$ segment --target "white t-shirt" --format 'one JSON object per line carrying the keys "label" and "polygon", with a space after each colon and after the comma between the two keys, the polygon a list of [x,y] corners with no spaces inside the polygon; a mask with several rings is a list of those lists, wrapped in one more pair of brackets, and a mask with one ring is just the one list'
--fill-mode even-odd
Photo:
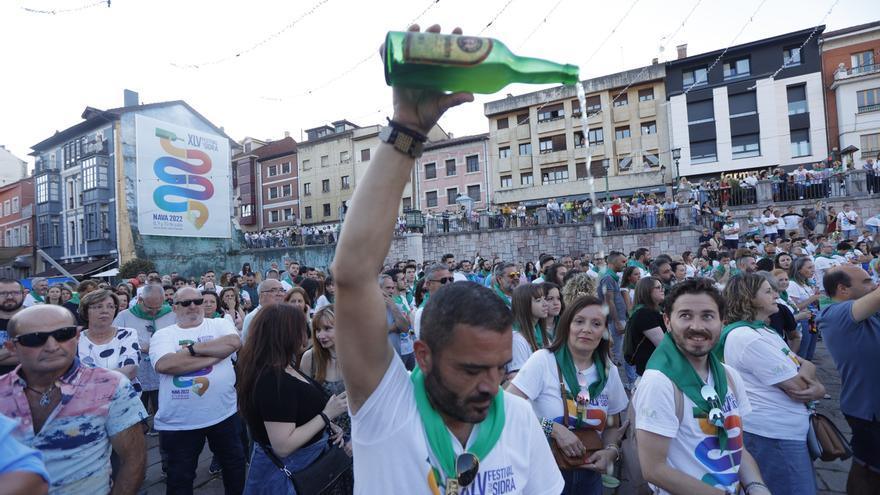
{"label": "white t-shirt", "polygon": [[787,292],[791,301],[796,305],[797,305],[813,296],[813,288],[809,286],[803,286],[793,280],[791,280],[788,287]]}
{"label": "white t-shirt", "polygon": [[[777,223],[772,223],[778,220],[776,218],[772,213],[771,215],[767,216],[762,215],[760,219],[765,235],[776,234],[777,232]],[[770,225],[767,225],[767,222],[770,222]]]}
{"label": "white t-shirt", "polygon": [[[563,424],[563,406],[556,360],[554,354],[544,348],[532,355],[511,382],[528,397],[537,416],[551,419],[558,423]],[[607,380],[606,385],[598,397],[591,397],[584,420],[586,428],[603,431],[608,417],[619,413],[626,409],[629,402],[617,369],[612,363],[606,368]],[[595,363],[585,370],[578,370],[579,383],[589,385],[598,379]],[[568,399],[569,424],[573,425],[577,419],[575,402]]]}
{"label": "white t-shirt", "polygon": [[838,219],[840,230],[850,231],[856,229],[856,224],[858,219],[858,215],[853,209],[848,212],[842,211],[838,214]]}
{"label": "white t-shirt", "polygon": [[738,240],[739,238],[740,227],[738,222],[735,221],[731,223],[725,223],[722,228],[724,232],[724,238],[727,240]]}
{"label": "white t-shirt", "polygon": [[[444,493],[445,480],[438,480],[439,488],[433,484],[432,467],[440,467],[427,443],[425,431],[415,401],[412,382],[400,359],[392,359],[381,382],[356,414],[352,415],[352,439],[354,464],[355,494],[371,495],[376,494],[411,493],[425,494]],[[497,443],[486,457],[480,460],[480,470],[473,484],[461,490],[462,495],[502,493],[506,494],[557,495],[563,491],[564,483],[538,421],[527,401],[504,392],[505,427]],[[462,444],[449,432],[456,456],[464,451]],[[467,443],[469,447],[477,437],[479,426],[475,426]],[[389,463],[389,453],[394,455],[394,461]]]}
{"label": "white t-shirt", "polygon": [[725,363],[740,372],[752,410],[742,418],[745,431],[768,438],[797,441],[805,441],[809,424],[809,413],[805,405],[790,398],[776,384],[797,376],[799,365],[797,358],[790,350],[782,338],[774,331],[768,328],[760,330],[745,326],[733,329],[728,335],[724,349]]}
{"label": "white t-shirt", "polygon": [[519,331],[513,331],[512,348],[512,359],[507,368],[507,373],[519,372],[533,353],[531,346],[526,338]]}
{"label": "white t-shirt", "polygon": [[[160,374],[159,393],[159,408],[154,419],[156,430],[192,430],[214,425],[224,420],[237,411],[237,398],[235,388],[235,374],[230,356],[212,366],[180,376]],[[157,330],[153,335],[150,342],[150,358],[154,364],[167,354],[175,353],[189,343],[207,342],[227,335],[239,335],[234,327],[226,318],[204,319],[198,327],[182,329],[176,324]]]}
{"label": "white t-shirt", "polygon": [[[727,449],[720,456],[718,438],[704,431],[715,431],[715,427],[709,424],[705,418],[697,419],[691,414],[696,404],[683,393],[683,416],[680,422],[676,414],[674,383],[659,370],[647,369],[643,375],[633,400],[636,413],[636,428],[670,438],[667,462],[669,466],[698,480],[711,480],[710,484],[715,487],[734,489],[738,481],[739,461],[743,448],[742,421],[741,416],[749,413],[751,409],[742,379],[732,367],[724,365],[735,386],[728,385],[728,393],[722,406],[728,438]],[[714,385],[711,372],[707,384]],[[659,494],[670,495],[667,491],[660,489]]]}

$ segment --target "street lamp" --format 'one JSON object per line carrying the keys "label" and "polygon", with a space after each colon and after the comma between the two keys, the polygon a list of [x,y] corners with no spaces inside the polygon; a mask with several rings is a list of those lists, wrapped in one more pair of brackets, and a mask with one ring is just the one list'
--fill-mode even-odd
{"label": "street lamp", "polygon": [[676,148],[671,150],[672,154],[672,159],[674,160],[675,168],[675,180],[677,181],[679,174],[679,161],[681,157],[681,148]]}
{"label": "street lamp", "polygon": [[602,166],[604,170],[605,176],[605,198],[606,204],[609,200],[609,179],[608,174],[610,166],[610,159],[606,158],[602,160]]}

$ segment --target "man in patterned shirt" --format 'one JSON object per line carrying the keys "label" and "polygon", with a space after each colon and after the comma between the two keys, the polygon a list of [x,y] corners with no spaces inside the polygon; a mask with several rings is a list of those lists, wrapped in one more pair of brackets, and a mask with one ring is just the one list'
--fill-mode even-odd
{"label": "man in patterned shirt", "polygon": [[0,377],[0,413],[20,422],[14,433],[19,441],[42,452],[51,483],[50,493],[83,493],[91,495],[106,494],[111,492],[111,450],[116,452],[119,462],[115,475],[113,494],[136,494],[143,481],[145,468],[145,448],[142,424],[147,415],[137,393],[124,375],[107,369],[82,367],[77,357],[78,332],[72,314],[61,306],[37,305],[17,313],[9,322],[7,329],[10,339],[4,345],[16,354],[21,364],[12,372]]}

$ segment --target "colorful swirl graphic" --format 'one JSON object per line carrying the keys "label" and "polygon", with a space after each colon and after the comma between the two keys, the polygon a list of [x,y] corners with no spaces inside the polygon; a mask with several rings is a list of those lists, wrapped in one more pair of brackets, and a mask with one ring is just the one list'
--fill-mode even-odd
{"label": "colorful swirl graphic", "polygon": [[738,480],[737,468],[741,461],[743,447],[742,424],[740,416],[736,415],[730,415],[725,418],[724,426],[728,433],[727,455],[722,455],[719,439],[715,434],[716,428],[708,422],[707,418],[699,418],[700,429],[709,436],[696,446],[695,457],[710,471],[702,477],[702,481],[712,486],[729,486]]}
{"label": "colorful swirl graphic", "polygon": [[[160,138],[160,143],[164,151],[172,156],[158,158],[154,164],[154,172],[160,180],[170,185],[162,185],[155,189],[153,196],[154,201],[157,206],[165,211],[179,213],[188,213],[189,219],[198,230],[207,222],[209,215],[207,207],[200,200],[212,198],[214,191],[213,185],[209,179],[202,176],[210,171],[213,166],[209,156],[200,150],[175,147],[172,142],[180,139],[174,133],[160,128],[156,128],[156,136]],[[170,174],[167,169],[179,169],[188,174]],[[184,160],[198,160],[200,164],[193,164]]]}

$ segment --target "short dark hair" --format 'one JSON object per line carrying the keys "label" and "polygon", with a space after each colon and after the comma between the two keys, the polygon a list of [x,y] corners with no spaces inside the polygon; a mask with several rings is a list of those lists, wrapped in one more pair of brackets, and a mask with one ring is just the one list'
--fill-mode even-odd
{"label": "short dark hair", "polygon": [[[177,276],[172,279],[172,284],[175,284],[179,282],[183,282],[184,284],[188,283],[188,281],[185,277]],[[249,272],[249,274],[253,274],[253,272]]]}
{"label": "short dark hair", "polygon": [[114,318],[121,311],[128,308],[120,308],[118,296],[112,291],[105,289],[98,289],[85,295],[80,302],[78,309],[78,313],[80,320],[87,328],[89,324],[88,313],[89,308],[94,304],[102,301],[107,298],[111,299],[116,307],[114,314]]}
{"label": "short dark hair", "polygon": [[449,259],[451,258],[454,259],[456,255],[449,253],[442,255],[441,261],[444,263]]}
{"label": "short dark hair", "polygon": [[671,265],[671,262],[664,259],[659,259],[652,262],[650,266],[650,273],[653,275],[657,275],[659,272],[662,266],[667,264]]}
{"label": "short dark hair", "polygon": [[704,278],[695,278],[686,280],[673,286],[667,295],[664,302],[664,306],[670,314],[675,302],[679,297],[686,295],[692,295],[707,294],[715,301],[718,307],[719,315],[724,316],[726,308],[724,299],[712,280]]}
{"label": "short dark hair", "polygon": [[637,260],[648,253],[650,250],[647,248],[642,247],[637,249],[634,253],[633,258]]}
{"label": "short dark hair", "polygon": [[823,278],[823,285],[828,296],[832,298],[836,296],[838,286],[841,285],[848,287],[852,287],[852,278],[846,272],[846,270],[840,269],[833,269],[825,271]]}
{"label": "short dark hair", "polygon": [[511,331],[513,319],[512,314],[500,297],[490,289],[473,282],[459,282],[444,285],[429,299],[422,312],[420,339],[436,354],[440,354],[449,343],[456,325],[462,324],[475,326],[501,333]]}
{"label": "short dark hair", "polygon": [[767,272],[771,272],[775,267],[774,263],[771,259],[767,258],[761,258],[756,262],[756,266],[758,271]]}

